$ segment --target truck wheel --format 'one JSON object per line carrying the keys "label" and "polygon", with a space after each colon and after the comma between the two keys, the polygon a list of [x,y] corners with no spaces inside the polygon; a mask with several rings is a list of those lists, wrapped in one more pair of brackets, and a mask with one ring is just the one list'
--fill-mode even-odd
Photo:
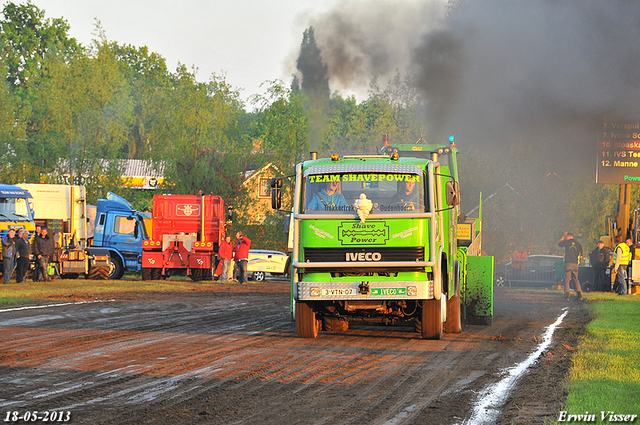
{"label": "truck wheel", "polygon": [[303,338],[316,338],[321,324],[316,318],[316,313],[310,305],[303,301],[298,301],[296,304],[296,320],[298,337]]}
{"label": "truck wheel", "polygon": [[92,266],[94,267],[90,267],[89,272],[87,276],[88,279],[97,280],[105,280],[109,279],[109,268],[104,266]]}
{"label": "truck wheel", "polygon": [[124,268],[119,258],[118,258],[113,255],[109,255],[109,273],[108,278],[116,280],[121,279],[124,274]]}
{"label": "truck wheel", "polygon": [[202,280],[202,269],[191,269],[190,277],[192,281],[196,282]]}
{"label": "truck wheel", "polygon": [[152,269],[147,268],[143,268],[141,272],[142,276],[142,281],[145,281],[152,280]]}
{"label": "truck wheel", "polygon": [[461,313],[460,296],[453,296],[447,300],[447,315],[446,320],[444,324],[444,331],[447,333],[460,333],[462,330]]}
{"label": "truck wheel", "polygon": [[443,330],[441,301],[433,299],[424,300],[421,315],[421,330],[422,338],[427,339],[441,339]]}
{"label": "truck wheel", "polygon": [[322,330],[329,332],[342,332],[348,330],[348,320],[342,320],[336,317],[325,316],[322,320]]}
{"label": "truck wheel", "polygon": [[152,269],[152,271],[151,276],[152,280],[160,280],[162,277],[162,269]]}
{"label": "truck wheel", "polygon": [[257,271],[253,273],[253,280],[260,282],[264,281],[265,279],[265,273],[261,271]]}

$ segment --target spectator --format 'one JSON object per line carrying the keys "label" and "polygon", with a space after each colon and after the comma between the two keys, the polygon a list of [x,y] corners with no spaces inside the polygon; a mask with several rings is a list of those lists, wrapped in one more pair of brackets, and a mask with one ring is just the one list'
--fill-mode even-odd
{"label": "spectator", "polygon": [[240,284],[246,284],[248,281],[247,271],[248,265],[248,259],[251,240],[245,236],[241,232],[237,232],[236,236],[237,244],[234,250],[234,257],[236,266],[239,271],[239,280]]}
{"label": "spectator", "polygon": [[610,279],[607,279],[606,270],[610,261],[610,253],[609,249],[605,247],[603,241],[599,241],[596,248],[590,253],[590,262],[593,269],[594,279],[594,291],[602,291],[609,292],[611,289],[611,284]]}
{"label": "spectator", "polygon": [[223,263],[222,268],[222,272],[220,278],[221,281],[230,281],[233,276],[233,248],[231,244],[231,236],[227,235],[221,243],[219,250],[219,254]]}
{"label": "spectator", "polygon": [[49,237],[47,228],[43,226],[39,237],[35,238],[33,253],[36,258],[37,266],[34,280],[39,281],[52,281],[48,273],[48,267],[49,259],[53,256],[54,250],[52,241]]}
{"label": "spectator", "polygon": [[18,257],[17,260],[16,275],[16,279],[17,283],[26,283],[26,275],[28,271],[30,263],[31,251],[31,245],[29,241],[29,232],[25,230],[22,233],[22,238],[16,241],[16,248]]}
{"label": "spectator", "polygon": [[15,234],[15,230],[11,228],[2,240],[3,271],[4,279],[4,284],[9,284],[14,269],[14,265],[16,254],[15,244],[14,240]]}
{"label": "spectator", "polygon": [[617,236],[616,239],[617,245],[615,249],[615,262],[613,271],[615,274],[618,295],[627,295],[627,286],[626,282],[627,276],[627,268],[631,261],[631,252],[629,247],[633,245],[632,239],[628,239],[624,242],[622,242],[622,236]]}
{"label": "spectator", "polygon": [[583,298],[580,283],[578,279],[578,266],[582,252],[582,245],[574,238],[573,233],[565,232],[558,244],[559,247],[563,247],[565,249],[564,258],[564,290],[565,298],[568,302],[570,298],[570,283],[572,279],[575,283],[575,288],[577,295],[577,300],[582,300]]}
{"label": "spectator", "polygon": [[524,251],[524,247],[520,246],[512,253],[512,257],[511,266],[515,275],[517,275],[524,269],[524,265],[528,258],[529,252]]}

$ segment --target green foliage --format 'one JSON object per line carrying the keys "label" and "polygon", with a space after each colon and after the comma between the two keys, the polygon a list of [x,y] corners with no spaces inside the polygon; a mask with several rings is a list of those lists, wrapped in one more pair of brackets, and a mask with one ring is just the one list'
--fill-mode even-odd
{"label": "green foliage", "polygon": [[68,37],[69,25],[64,19],[44,19],[44,12],[29,1],[21,6],[11,2],[6,3],[2,13],[4,18],[0,23],[0,41],[7,71],[6,78],[9,83],[15,86],[21,86],[30,85],[32,81],[37,81],[44,61],[50,54],[67,59],[82,51],[74,38]]}

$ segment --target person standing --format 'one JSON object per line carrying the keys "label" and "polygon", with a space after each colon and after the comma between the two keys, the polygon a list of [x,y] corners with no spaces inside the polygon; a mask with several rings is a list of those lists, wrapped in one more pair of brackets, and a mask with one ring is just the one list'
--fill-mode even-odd
{"label": "person standing", "polygon": [[234,256],[236,267],[238,267],[239,273],[239,280],[240,284],[245,284],[248,282],[248,278],[247,274],[249,250],[251,244],[251,240],[245,236],[240,232],[236,233],[237,244],[234,250]]}
{"label": "person standing", "polygon": [[634,244],[631,239],[627,239],[624,243],[621,238],[623,237],[619,236],[615,238],[617,243],[615,250],[615,261],[613,271],[616,275],[617,291],[618,295],[628,295],[626,282],[628,265],[631,263],[631,255],[630,246]]}
{"label": "person standing", "polygon": [[222,268],[220,279],[222,281],[230,281],[232,277],[233,269],[233,248],[231,244],[231,236],[227,235],[221,243],[219,250],[219,255],[223,263]]}
{"label": "person standing", "polygon": [[3,271],[4,279],[4,284],[9,284],[12,274],[13,274],[16,252],[14,239],[15,235],[15,230],[11,228],[2,240]]}
{"label": "person standing", "polygon": [[594,291],[602,291],[609,292],[611,289],[611,284],[610,279],[607,279],[606,270],[610,261],[610,253],[609,249],[605,247],[603,241],[598,241],[597,247],[590,253],[590,260],[593,271],[594,279]]}
{"label": "person standing", "polygon": [[52,241],[49,237],[47,228],[43,226],[39,237],[35,238],[33,252],[36,258],[37,266],[35,278],[36,281],[52,281],[48,273],[48,266],[49,260],[53,255],[54,250]]}
{"label": "person standing", "polygon": [[582,246],[574,237],[573,233],[565,232],[558,244],[559,247],[563,247],[565,249],[564,260],[564,290],[565,298],[568,302],[570,298],[570,283],[572,279],[575,283],[575,288],[577,295],[577,300],[582,300],[583,297],[581,287],[578,278],[578,268],[579,260],[582,255]]}
{"label": "person standing", "polygon": [[15,242],[18,257],[17,260],[16,275],[16,279],[17,283],[26,283],[26,275],[28,271],[30,262],[31,252],[31,245],[29,241],[29,232],[25,230],[22,233],[22,237]]}

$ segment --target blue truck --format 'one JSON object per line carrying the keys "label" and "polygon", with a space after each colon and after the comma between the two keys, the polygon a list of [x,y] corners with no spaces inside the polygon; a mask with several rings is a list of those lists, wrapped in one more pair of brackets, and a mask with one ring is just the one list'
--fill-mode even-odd
{"label": "blue truck", "polygon": [[109,279],[120,279],[127,272],[137,272],[141,271],[142,247],[142,241],[149,239],[145,223],[145,216],[140,212],[135,210],[131,204],[123,198],[113,193],[109,192],[106,199],[99,199],[97,203],[96,217],[93,242],[93,247],[101,247],[109,251],[109,262],[110,266]]}

